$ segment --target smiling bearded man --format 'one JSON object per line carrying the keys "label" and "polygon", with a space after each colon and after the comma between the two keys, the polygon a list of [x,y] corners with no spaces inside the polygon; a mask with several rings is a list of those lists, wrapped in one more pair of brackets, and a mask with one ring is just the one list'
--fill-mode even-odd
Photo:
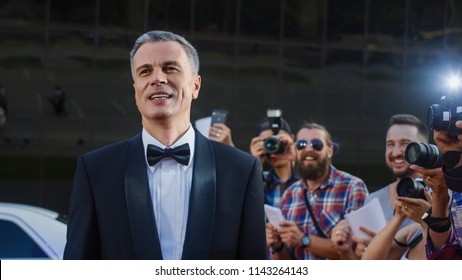
{"label": "smiling bearded man", "polygon": [[348,173],[337,169],[331,164],[334,148],[330,134],[323,126],[313,123],[305,123],[297,134],[296,149],[296,167],[301,179],[290,186],[283,195],[280,206],[286,220],[280,224],[279,230],[267,223],[267,244],[273,246],[273,259],[285,259],[289,258],[302,259],[338,259],[339,255],[329,237],[332,229],[339,221],[343,219],[344,215],[361,207],[368,193],[367,188],[363,180]]}

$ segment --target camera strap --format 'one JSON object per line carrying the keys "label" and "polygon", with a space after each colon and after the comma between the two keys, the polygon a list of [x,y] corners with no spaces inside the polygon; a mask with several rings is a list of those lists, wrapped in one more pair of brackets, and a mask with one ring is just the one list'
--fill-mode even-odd
{"label": "camera strap", "polygon": [[421,232],[410,241],[409,244],[404,243],[399,241],[395,238],[393,239],[397,244],[399,246],[403,248],[408,247],[408,248],[412,248],[416,246],[423,238],[423,236],[422,232]]}
{"label": "camera strap", "polygon": [[304,198],[305,204],[308,210],[315,227],[316,227],[317,230],[320,237],[327,238],[327,236],[324,232],[320,227],[313,213],[311,206],[307,197],[307,191],[308,190],[304,189]]}

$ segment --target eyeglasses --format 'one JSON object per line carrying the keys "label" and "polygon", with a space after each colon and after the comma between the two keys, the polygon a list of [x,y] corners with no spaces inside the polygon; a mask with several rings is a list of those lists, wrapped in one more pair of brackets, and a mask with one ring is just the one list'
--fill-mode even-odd
{"label": "eyeglasses", "polygon": [[318,151],[320,151],[323,149],[324,145],[324,143],[319,139],[306,140],[304,139],[298,139],[295,144],[297,149],[298,150],[302,150],[306,148],[309,144],[314,150]]}

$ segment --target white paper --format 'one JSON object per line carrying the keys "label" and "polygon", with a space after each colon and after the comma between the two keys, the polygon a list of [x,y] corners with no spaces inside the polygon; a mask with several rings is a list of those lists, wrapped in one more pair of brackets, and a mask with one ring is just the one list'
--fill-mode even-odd
{"label": "white paper", "polygon": [[373,198],[370,202],[359,209],[350,213],[345,215],[345,217],[349,224],[352,230],[353,234],[363,239],[370,239],[370,237],[360,230],[359,227],[362,226],[367,228],[373,231],[378,232],[386,226],[386,220],[383,211],[378,198]]}
{"label": "white paper", "polygon": [[210,117],[206,117],[196,120],[195,122],[195,126],[201,134],[208,138],[211,125],[211,117],[209,116]]}
{"label": "white paper", "polygon": [[280,208],[274,207],[267,204],[265,204],[264,207],[265,213],[270,223],[277,228],[279,228],[280,223],[285,220]]}

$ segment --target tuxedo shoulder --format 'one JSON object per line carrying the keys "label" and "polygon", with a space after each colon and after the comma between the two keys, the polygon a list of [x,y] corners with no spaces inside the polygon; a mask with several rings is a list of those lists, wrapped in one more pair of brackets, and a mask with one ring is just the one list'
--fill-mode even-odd
{"label": "tuxedo shoulder", "polygon": [[95,149],[84,154],[81,156],[88,158],[101,158],[99,157],[108,158],[112,157],[115,155],[125,150],[128,144],[129,140],[123,140],[125,141],[121,141],[114,143]]}
{"label": "tuxedo shoulder", "polygon": [[232,157],[236,158],[237,157],[243,159],[241,160],[246,160],[253,161],[257,159],[253,157],[253,156],[246,152],[238,148],[225,144],[219,142],[211,141],[213,148],[214,148],[215,156],[222,157]]}

